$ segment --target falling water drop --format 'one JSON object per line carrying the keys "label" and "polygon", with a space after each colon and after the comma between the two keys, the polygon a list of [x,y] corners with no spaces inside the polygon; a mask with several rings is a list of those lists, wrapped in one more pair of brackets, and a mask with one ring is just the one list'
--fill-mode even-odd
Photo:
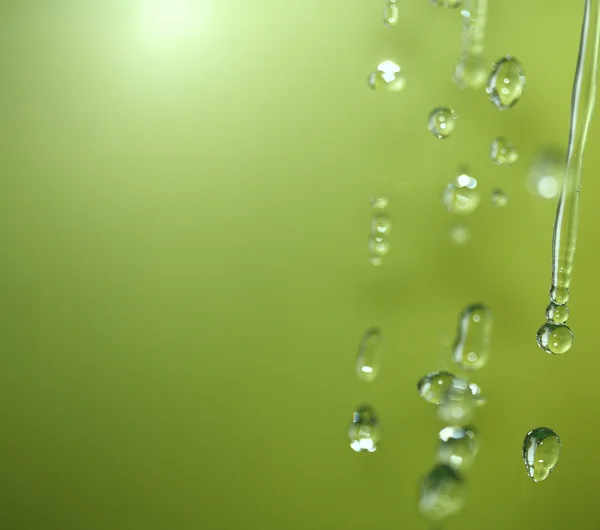
{"label": "falling water drop", "polygon": [[567,305],[559,305],[552,302],[546,307],[546,318],[549,323],[556,324],[564,324],[568,319],[570,314],[569,309]]}
{"label": "falling water drop", "polygon": [[382,90],[392,92],[400,91],[404,88],[406,81],[405,77],[402,75],[400,66],[391,60],[386,60],[379,64],[376,71],[372,72],[369,76],[368,83],[371,88],[375,90]]}
{"label": "falling water drop", "polygon": [[364,381],[371,382],[377,377],[380,363],[380,344],[382,335],[380,328],[374,327],[366,330],[361,339],[358,353],[356,361],[356,372],[358,377]]}
{"label": "falling water drop", "polygon": [[353,419],[348,431],[348,435],[350,443],[350,447],[357,452],[372,452],[376,451],[378,443],[380,439],[380,432],[379,423],[374,410],[372,406],[365,404],[358,406],[353,415]]}
{"label": "falling water drop", "polygon": [[396,0],[387,0],[383,8],[383,14],[382,16],[384,25],[387,27],[392,28],[396,26],[399,20],[399,8],[397,4]]}
{"label": "falling water drop", "polygon": [[389,201],[388,197],[380,195],[376,195],[371,197],[370,202],[372,208],[376,210],[381,210],[385,209],[389,205]]}
{"label": "falling water drop", "polygon": [[452,134],[456,126],[457,117],[453,109],[445,107],[439,107],[432,110],[429,116],[428,123],[428,129],[437,139],[446,139]]}
{"label": "falling water drop", "polygon": [[506,192],[499,189],[497,189],[492,192],[491,199],[493,205],[499,208],[506,206],[508,203],[508,196]]}
{"label": "falling water drop", "polygon": [[422,377],[417,384],[417,389],[421,397],[426,401],[433,404],[439,404],[446,399],[448,391],[456,377],[451,373],[443,371],[429,373]]}
{"label": "falling water drop", "polygon": [[473,396],[473,402],[475,407],[479,407],[483,406],[487,403],[487,399],[482,393],[481,389],[478,385],[474,383],[469,383],[469,387]]}
{"label": "falling water drop", "polygon": [[456,426],[466,425],[471,422],[474,414],[475,400],[472,392],[467,381],[456,377],[451,383],[443,399],[438,406],[437,411],[438,418],[447,425]]}
{"label": "falling water drop", "polygon": [[460,315],[457,334],[453,349],[453,361],[464,370],[477,370],[483,367],[487,362],[489,355],[489,351],[493,322],[493,316],[491,311],[485,304],[474,304],[466,307]]}
{"label": "falling water drop", "polygon": [[487,92],[490,100],[498,110],[506,110],[512,108],[519,101],[523,94],[526,80],[522,67],[516,59],[510,56],[506,56],[495,63],[488,80]]}
{"label": "falling water drop", "polygon": [[561,449],[561,441],[557,434],[549,428],[542,427],[534,429],[527,434],[524,441],[522,454],[528,476],[535,482],[539,482],[543,481],[551,474],[559,460]]}
{"label": "falling water drop", "polygon": [[483,56],[484,48],[485,29],[487,21],[487,0],[465,0],[461,14],[463,23],[460,59],[455,69],[453,80],[461,89],[478,89],[484,86],[487,78],[487,73]]}
{"label": "falling water drop", "polygon": [[561,355],[571,349],[574,341],[574,335],[571,329],[566,324],[560,324],[546,323],[541,326],[537,333],[537,342],[542,350],[549,354]]}
{"label": "falling water drop", "polygon": [[498,137],[492,141],[490,148],[490,157],[496,164],[509,167],[513,165],[518,159],[518,152],[515,146],[508,140],[502,137]]}
{"label": "falling water drop", "polygon": [[435,521],[440,521],[452,515],[457,513],[463,508],[466,501],[467,493],[467,487],[465,481],[458,471],[447,465],[443,464],[438,464],[424,477],[419,500],[419,508],[422,514]]}
{"label": "falling water drop", "polygon": [[439,442],[437,452],[437,458],[439,463],[446,464],[456,469],[466,469],[470,467],[479,449],[479,436],[476,429],[471,426],[460,427],[450,426],[442,429],[439,434]]}
{"label": "falling water drop", "polygon": [[526,188],[532,195],[540,197],[544,199],[553,199],[557,197],[562,186],[564,177],[565,163],[565,154],[562,150],[555,147],[545,147],[536,154],[530,166],[526,182]]}
{"label": "falling water drop", "polygon": [[478,184],[476,179],[470,176],[465,172],[463,172],[456,177],[455,182],[452,182],[445,187],[442,197],[442,203],[448,211],[455,214],[464,215],[472,213],[480,204],[480,195],[477,186]]}
{"label": "falling water drop", "polygon": [[369,248],[372,254],[377,257],[382,257],[388,254],[390,249],[390,245],[386,238],[380,237],[376,235],[372,235],[369,240]]}
{"label": "falling water drop", "polygon": [[372,219],[372,234],[376,237],[382,237],[387,234],[391,231],[391,222],[390,218],[387,214],[383,213],[379,213],[374,215]]}
{"label": "falling water drop", "polygon": [[469,242],[471,235],[470,230],[464,225],[460,224],[456,224],[451,227],[449,233],[451,241],[457,245],[463,245]]}

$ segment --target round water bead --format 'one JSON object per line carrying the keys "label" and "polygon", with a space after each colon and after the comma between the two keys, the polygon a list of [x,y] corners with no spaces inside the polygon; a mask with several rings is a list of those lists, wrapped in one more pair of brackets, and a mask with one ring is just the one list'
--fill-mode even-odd
{"label": "round water bead", "polygon": [[454,375],[446,371],[438,371],[429,373],[422,377],[417,384],[417,389],[421,397],[426,401],[433,404],[439,404],[445,400],[452,383],[456,378]]}
{"label": "round water bead", "polygon": [[372,406],[364,404],[357,408],[353,415],[353,419],[348,431],[348,435],[350,443],[350,447],[357,452],[372,452],[376,451],[378,443],[380,439],[380,430],[379,423],[374,410]]}
{"label": "round water bead", "polygon": [[546,309],[546,318],[549,323],[558,324],[564,324],[568,320],[570,313],[567,305],[559,305],[551,302]]}
{"label": "round water bead", "polygon": [[372,72],[369,76],[368,81],[369,86],[373,89],[394,92],[402,90],[404,88],[406,81],[405,77],[401,73],[401,67],[391,60],[386,60],[379,64],[376,71]]}
{"label": "round water bead", "polygon": [[451,227],[449,232],[451,241],[458,245],[463,245],[469,242],[471,235],[470,230],[465,225],[458,224]]}
{"label": "round water bead", "polygon": [[380,350],[379,346],[382,334],[380,328],[374,327],[366,330],[363,335],[360,342],[359,349],[356,361],[356,372],[358,377],[363,380],[369,382],[373,381],[377,377],[380,361]]}
{"label": "round water bead", "polygon": [[462,6],[463,2],[463,0],[430,0],[430,3],[441,7],[453,9]]}
{"label": "round water bead", "polygon": [[494,206],[499,207],[505,207],[508,203],[508,196],[505,191],[499,189],[495,189],[492,193],[491,199]]}
{"label": "round water bead", "polygon": [[471,390],[467,381],[458,378],[454,378],[446,393],[445,397],[438,406],[437,411],[437,415],[439,419],[448,425],[455,426],[465,425],[471,422],[474,414],[475,401]]}
{"label": "round water bead", "polygon": [[477,186],[477,180],[469,176],[464,172],[457,177],[455,181],[447,185],[444,190],[442,197],[442,202],[447,210],[455,214],[466,215],[471,213],[480,205],[480,195]]}
{"label": "round water bead", "polygon": [[473,304],[466,307],[462,312],[459,318],[457,336],[453,348],[453,361],[457,364],[464,370],[477,370],[483,367],[487,362],[489,355],[489,351],[491,336],[493,325],[493,315],[490,309],[484,304]]}
{"label": "round water bead", "polygon": [[460,473],[450,466],[443,464],[438,464],[426,475],[423,481],[419,501],[419,508],[422,514],[434,521],[440,521],[459,512],[464,506],[467,496],[467,488],[466,483]]}
{"label": "round water bead", "polygon": [[566,324],[558,324],[546,323],[537,331],[537,343],[546,353],[559,355],[564,353],[571,349],[574,341],[574,335],[571,329]]}
{"label": "round water bead", "polygon": [[399,20],[399,9],[396,0],[388,0],[384,5],[382,14],[383,22],[386,27],[392,28],[396,26]]}
{"label": "round water bead", "polygon": [[488,77],[488,73],[482,55],[470,55],[464,58],[457,64],[453,77],[453,81],[462,89],[479,89],[484,86]]}
{"label": "round water bead", "polygon": [[446,464],[456,469],[466,469],[471,466],[479,448],[478,440],[479,436],[475,428],[471,426],[462,427],[450,426],[441,430],[439,434],[439,442],[437,452],[437,459],[439,463]]}
{"label": "round water bead", "polygon": [[380,257],[382,257],[388,254],[390,248],[390,244],[385,238],[374,235],[370,238],[369,243],[369,248],[373,255]]}
{"label": "round water bead", "polygon": [[388,197],[379,195],[376,195],[371,197],[370,202],[372,208],[377,210],[381,210],[385,209],[389,205],[389,201]]}
{"label": "round water bead", "polygon": [[552,285],[549,292],[551,301],[559,305],[563,305],[567,303],[570,295],[570,291],[568,287],[563,287]]}
{"label": "round water bead", "polygon": [[509,167],[513,165],[518,159],[518,152],[515,146],[508,140],[502,137],[498,137],[492,141],[490,148],[490,157],[496,164]]}
{"label": "round water bead", "polygon": [[390,218],[387,214],[383,213],[379,213],[374,215],[372,219],[372,232],[375,237],[382,237],[386,234],[390,232],[391,228],[391,222]]}
{"label": "round water bead", "polygon": [[488,80],[487,92],[490,100],[498,110],[506,110],[511,108],[519,101],[523,94],[526,80],[522,67],[516,59],[510,56],[505,56],[494,64]]}
{"label": "round water bead", "polygon": [[428,129],[433,135],[439,139],[444,139],[449,137],[454,131],[456,124],[457,116],[452,109],[445,107],[437,107],[430,113],[428,121]]}
{"label": "round water bead", "polygon": [[527,434],[524,440],[522,454],[528,476],[535,482],[540,482],[546,479],[554,469],[559,460],[561,449],[561,442],[559,436],[551,429],[543,427],[534,429]]}

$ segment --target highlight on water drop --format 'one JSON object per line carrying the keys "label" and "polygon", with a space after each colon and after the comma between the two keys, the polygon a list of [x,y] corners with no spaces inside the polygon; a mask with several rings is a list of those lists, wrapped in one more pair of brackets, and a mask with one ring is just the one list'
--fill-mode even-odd
{"label": "highlight on water drop", "polygon": [[441,521],[452,515],[456,514],[462,510],[465,504],[467,497],[467,486],[465,481],[460,472],[448,465],[444,464],[438,464],[424,477],[419,498],[419,508],[422,514],[433,521]]}
{"label": "highlight on water drop", "polygon": [[548,354],[560,355],[570,350],[574,342],[574,335],[571,329],[566,324],[554,324],[548,322],[541,326],[537,333],[537,342],[541,349]]}
{"label": "highlight on water drop", "polygon": [[490,100],[498,110],[506,110],[512,108],[521,98],[524,92],[526,79],[521,64],[514,58],[510,56],[506,56],[499,60],[494,64],[488,80],[487,92]]}
{"label": "highlight on water drop", "polygon": [[471,426],[457,427],[459,426],[449,426],[442,429],[439,434],[439,440],[437,452],[437,459],[439,463],[448,465],[456,469],[468,469],[472,464],[479,450],[479,435],[475,427]]}
{"label": "highlight on water drop", "polygon": [[468,382],[462,379],[455,378],[449,386],[443,399],[438,406],[437,411],[438,419],[450,426],[461,426],[471,423],[474,415],[475,401],[474,397]]}
{"label": "highlight on water drop", "polygon": [[483,394],[481,389],[478,384],[473,383],[468,384],[473,397],[473,402],[475,407],[479,407],[484,406],[487,402],[487,398]]}
{"label": "highlight on water drop", "polygon": [[496,189],[492,191],[491,199],[493,205],[499,208],[506,206],[508,203],[508,196],[506,192],[500,189]]}
{"label": "highlight on water drop", "polygon": [[380,344],[382,335],[380,327],[373,327],[366,330],[361,339],[356,361],[356,372],[358,377],[364,381],[371,382],[377,377],[380,365]]}
{"label": "highlight on water drop", "polygon": [[454,180],[445,187],[442,197],[442,202],[446,209],[453,214],[466,215],[471,213],[480,205],[480,196],[478,188],[477,190],[478,183],[476,179],[467,174],[467,169],[463,170]]}
{"label": "highlight on water drop", "polygon": [[372,452],[376,451],[378,442],[380,441],[380,429],[378,420],[374,408],[366,403],[356,408],[353,414],[353,418],[348,431],[350,446],[355,452]]}
{"label": "highlight on water drop", "polygon": [[518,159],[519,154],[515,146],[508,140],[502,137],[498,137],[493,140],[490,147],[490,158],[498,165],[508,167],[512,166]]}
{"label": "highlight on water drop", "polygon": [[378,237],[383,237],[388,234],[391,230],[391,226],[392,226],[390,218],[386,213],[378,213],[373,216],[372,221],[372,234]]}
{"label": "highlight on water drop", "polygon": [[522,454],[528,476],[535,482],[540,482],[545,480],[550,475],[557,465],[561,451],[561,441],[557,434],[551,429],[544,427],[539,427],[528,432],[524,440]]}
{"label": "highlight on water drop", "polygon": [[396,0],[387,0],[384,5],[383,10],[382,16],[384,25],[389,28],[392,28],[396,26],[399,20],[399,8],[397,4]]}
{"label": "highlight on water drop", "polygon": [[446,371],[439,371],[429,373],[422,377],[417,384],[417,390],[422,398],[429,403],[435,404],[437,405],[446,400],[448,392],[453,382],[456,378],[454,375]]}
{"label": "highlight on water drop", "polygon": [[377,70],[371,73],[368,79],[368,83],[371,88],[375,90],[381,90],[391,92],[396,92],[401,90],[405,87],[406,80],[404,76],[401,72],[400,66],[391,60],[385,60],[377,66]]}
{"label": "highlight on water drop", "polygon": [[493,323],[493,316],[490,308],[483,304],[473,304],[466,307],[462,312],[459,318],[457,334],[453,349],[453,361],[464,370],[477,370],[483,367],[488,361]]}
{"label": "highlight on water drop", "polygon": [[553,301],[547,307],[545,312],[547,321],[553,324],[564,324],[568,320],[570,313],[568,306],[566,304],[562,305],[555,304]]}
{"label": "highlight on water drop", "polygon": [[431,111],[428,120],[428,129],[437,139],[446,139],[452,134],[456,126],[457,116],[453,109],[446,107],[437,107]]}

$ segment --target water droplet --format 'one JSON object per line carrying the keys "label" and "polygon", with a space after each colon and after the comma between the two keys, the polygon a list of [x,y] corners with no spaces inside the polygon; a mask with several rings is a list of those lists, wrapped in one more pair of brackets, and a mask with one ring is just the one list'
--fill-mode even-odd
{"label": "water droplet", "polygon": [[450,238],[452,242],[458,245],[463,245],[469,242],[471,235],[470,230],[466,226],[458,224],[451,227],[449,234],[450,234]]}
{"label": "water droplet", "polygon": [[348,435],[350,443],[350,447],[357,452],[372,452],[376,451],[378,443],[380,439],[380,430],[379,423],[374,410],[372,406],[365,404],[358,406],[353,415],[353,419],[348,431]]}
{"label": "water droplet", "polygon": [[439,443],[437,453],[437,458],[439,463],[446,464],[456,469],[466,469],[470,467],[479,449],[479,435],[474,427],[463,427],[449,426],[441,430],[439,434]]}
{"label": "water droplet", "polygon": [[373,209],[382,210],[388,207],[389,203],[389,199],[385,196],[378,196],[380,195],[371,197],[370,202],[371,206]]}
{"label": "water droplet", "polygon": [[390,248],[390,244],[385,238],[376,236],[372,236],[369,241],[369,247],[371,251],[375,256],[382,257],[388,254]]}
{"label": "water droplet", "polygon": [[570,312],[567,305],[559,305],[552,302],[546,307],[546,318],[549,323],[558,324],[564,324],[568,320]]}
{"label": "water droplet", "polygon": [[506,56],[498,61],[493,67],[490,75],[488,81],[487,91],[489,98],[498,110],[506,110],[512,107],[519,101],[523,94],[526,80],[522,67],[516,59],[510,56]]}
{"label": "water droplet", "polygon": [[484,86],[488,77],[488,73],[482,56],[474,54],[463,58],[457,65],[453,76],[453,80],[461,89],[479,89]]}
{"label": "water droplet", "polygon": [[375,237],[382,237],[390,232],[391,228],[391,221],[388,215],[384,213],[379,213],[372,218],[372,232]]}
{"label": "water droplet", "polygon": [[399,20],[399,9],[396,0],[389,0],[384,4],[383,13],[383,22],[386,27],[392,28],[396,26]]}
{"label": "water droplet", "polygon": [[374,266],[379,266],[383,264],[383,259],[379,256],[372,256],[369,258],[369,262]]}
{"label": "water droplet", "polygon": [[481,389],[478,385],[474,383],[470,383],[469,385],[473,398],[474,406],[479,407],[483,406],[487,403],[487,399],[485,397],[482,393]]}
{"label": "water droplet", "polygon": [[453,349],[453,361],[457,364],[464,370],[477,370],[483,367],[488,361],[490,342],[492,330],[493,316],[491,310],[483,304],[474,304],[466,307],[460,315],[456,340]]}
{"label": "water droplet", "polygon": [[437,415],[440,420],[448,425],[456,426],[465,425],[471,422],[474,414],[475,401],[471,390],[467,381],[458,378],[454,378],[446,392],[445,396],[437,408]]}
{"label": "water droplet", "polygon": [[464,506],[467,496],[467,486],[465,481],[458,471],[447,465],[443,464],[438,464],[424,477],[419,502],[419,508],[422,514],[431,519],[436,521],[440,521],[459,512]]}
{"label": "water droplet", "polygon": [[457,116],[452,109],[445,107],[437,107],[430,113],[428,121],[428,129],[433,135],[439,139],[444,139],[449,137],[454,131],[456,124]]}
{"label": "water droplet", "polygon": [[437,6],[453,9],[461,6],[463,2],[463,0],[430,0],[430,3]]}
{"label": "water droplet", "polygon": [[557,434],[552,430],[548,428],[541,427],[532,430],[526,435],[523,446],[523,458],[528,476],[535,482],[540,482],[544,480],[551,474],[559,460],[561,449],[561,441]]}
{"label": "water droplet", "polygon": [[490,157],[496,164],[509,167],[513,165],[518,159],[518,152],[515,146],[505,138],[499,137],[492,141],[490,148]]}
{"label": "water droplet", "polygon": [[402,90],[404,88],[406,81],[405,77],[401,73],[401,67],[392,61],[386,60],[379,64],[376,71],[372,72],[369,76],[368,83],[371,88],[377,90],[383,90],[393,92]]}
{"label": "water droplet", "polygon": [[556,324],[546,323],[537,331],[537,343],[546,353],[559,355],[564,353],[571,349],[574,341],[574,335],[571,329],[566,324]]}
{"label": "water droplet", "polygon": [[491,199],[494,206],[499,207],[505,207],[508,203],[508,196],[505,191],[499,189],[495,189],[492,193]]}
{"label": "water droplet", "polygon": [[356,361],[356,372],[359,378],[365,381],[370,382],[376,378],[378,373],[380,360],[379,351],[379,346],[381,339],[381,332],[380,328],[375,327],[366,330],[361,340]]}
{"label": "water droplet", "polygon": [[467,215],[471,213],[479,206],[480,200],[480,195],[477,189],[477,180],[462,172],[454,181],[445,187],[442,197],[442,202],[447,210],[455,214]]}
{"label": "water droplet", "polygon": [[552,199],[557,197],[560,191],[564,179],[565,163],[566,156],[562,150],[555,148],[544,148],[536,155],[531,164],[526,183],[526,187],[531,194],[545,199]]}
{"label": "water droplet", "polygon": [[429,373],[422,377],[417,384],[417,389],[421,397],[426,401],[433,404],[439,404],[446,399],[448,391],[456,377],[451,373],[443,371]]}
{"label": "water droplet", "polygon": [[551,301],[559,305],[563,305],[567,303],[569,299],[570,293],[569,288],[552,285],[549,292]]}

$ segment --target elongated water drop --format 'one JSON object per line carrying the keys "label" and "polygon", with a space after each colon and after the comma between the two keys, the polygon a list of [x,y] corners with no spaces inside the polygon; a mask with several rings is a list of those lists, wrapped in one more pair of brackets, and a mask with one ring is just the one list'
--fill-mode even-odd
{"label": "elongated water drop", "polygon": [[487,92],[490,100],[498,110],[506,110],[512,108],[521,98],[524,92],[526,79],[521,64],[514,58],[510,56],[506,56],[498,61],[494,64],[488,81]]}
{"label": "elongated water drop", "polygon": [[400,91],[404,88],[406,81],[405,77],[402,75],[400,66],[391,60],[386,60],[379,64],[376,71],[372,72],[369,76],[368,83],[371,88],[377,90],[382,90],[392,92]]}
{"label": "elongated water drop", "polygon": [[456,469],[466,469],[470,467],[479,449],[479,436],[475,427],[469,426],[462,427],[450,426],[441,430],[439,434],[439,440],[437,452],[437,458],[439,463],[446,464]]}
{"label": "elongated water drop", "polygon": [[450,385],[443,399],[438,406],[437,411],[437,415],[440,420],[448,425],[455,426],[465,425],[471,422],[474,414],[475,400],[472,392],[467,381],[457,378],[455,378]]}
{"label": "elongated water drop", "polygon": [[464,506],[467,496],[467,485],[461,474],[450,466],[443,464],[438,464],[424,477],[419,502],[419,508],[422,514],[434,521],[440,521],[459,512]]}
{"label": "elongated water drop", "polygon": [[445,107],[439,107],[432,110],[429,116],[428,123],[428,129],[437,139],[444,139],[449,137],[453,132],[456,126],[457,117],[453,109]]}
{"label": "elongated water drop", "polygon": [[528,476],[535,482],[539,482],[543,481],[551,474],[559,460],[561,449],[561,442],[559,436],[551,429],[543,427],[534,429],[527,434],[524,441],[522,454]]}
{"label": "elongated water drop", "polygon": [[446,371],[430,372],[422,377],[417,384],[417,389],[421,397],[426,401],[433,404],[439,404],[446,399],[448,391],[456,377],[452,374]]}
{"label": "elongated water drop", "polygon": [[490,148],[490,157],[496,164],[508,167],[513,165],[518,159],[518,152],[515,146],[505,138],[499,137],[492,141]]}
{"label": "elongated water drop", "polygon": [[493,205],[500,208],[506,206],[508,203],[508,196],[506,192],[497,188],[496,190],[493,190],[491,198]]}
{"label": "elongated water drop", "polygon": [[466,215],[471,213],[480,205],[480,195],[477,186],[477,180],[463,172],[456,177],[456,179],[445,187],[442,197],[442,202],[446,209],[452,213],[462,215]]}
{"label": "elongated water drop", "polygon": [[564,324],[568,320],[569,316],[569,309],[567,305],[558,305],[552,302],[546,307],[546,318],[549,323],[556,324]]}
{"label": "elongated water drop", "polygon": [[572,347],[574,340],[574,335],[571,329],[566,324],[558,324],[546,323],[537,331],[537,343],[546,353],[558,355],[565,353]]}
{"label": "elongated water drop", "polygon": [[361,339],[358,353],[356,361],[356,372],[358,377],[364,381],[371,382],[377,377],[380,364],[380,354],[381,330],[377,326],[366,330]]}
{"label": "elongated water drop", "polygon": [[383,22],[386,27],[392,28],[396,26],[399,20],[399,8],[395,0],[387,0],[384,5],[382,19],[383,17]]}
{"label": "elongated water drop", "polygon": [[485,30],[487,19],[487,0],[465,0],[464,7],[461,12],[463,22],[461,52],[459,62],[455,69],[453,80],[460,88],[478,89],[483,87],[487,78],[487,74],[483,57]]}
{"label": "elongated water drop", "polygon": [[488,361],[491,337],[493,325],[493,316],[491,311],[485,304],[474,304],[466,307],[460,315],[456,339],[453,348],[453,361],[464,370],[477,370],[483,367]]}
{"label": "elongated water drop", "polygon": [[380,429],[377,417],[373,407],[367,404],[358,406],[353,415],[353,419],[348,431],[348,435],[350,443],[350,447],[357,452],[372,452],[376,451],[378,442],[380,441]]}

